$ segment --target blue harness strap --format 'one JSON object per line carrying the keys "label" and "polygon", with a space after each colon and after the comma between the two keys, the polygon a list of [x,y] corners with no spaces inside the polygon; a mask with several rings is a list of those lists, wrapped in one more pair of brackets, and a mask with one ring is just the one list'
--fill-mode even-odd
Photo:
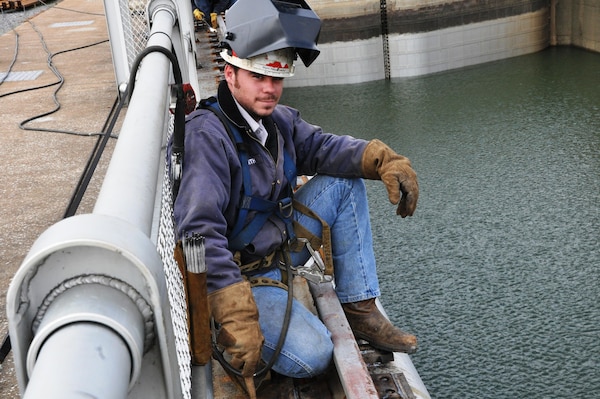
{"label": "blue harness strap", "polygon": [[[249,165],[248,149],[239,128],[234,125],[224,115],[215,99],[211,98],[202,102],[202,107],[211,111],[221,120],[229,136],[235,144],[242,170],[242,183],[244,192],[239,205],[239,210],[235,224],[228,238],[230,250],[241,250],[250,244],[271,215],[277,216],[285,223],[289,240],[295,239],[292,217],[293,213],[292,186],[296,179],[296,171],[295,164],[288,152],[284,150],[284,172],[290,186],[288,197],[273,201],[258,197],[252,195],[252,184]],[[246,225],[245,222],[250,211],[256,211],[255,215]]]}

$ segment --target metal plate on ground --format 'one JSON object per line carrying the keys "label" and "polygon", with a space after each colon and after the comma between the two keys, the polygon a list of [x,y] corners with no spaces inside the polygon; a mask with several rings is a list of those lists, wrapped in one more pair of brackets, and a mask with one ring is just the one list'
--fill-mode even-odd
{"label": "metal plate on ground", "polygon": [[29,81],[37,79],[41,75],[43,71],[41,70],[35,70],[33,71],[9,72],[8,74],[4,73],[0,73],[0,81],[10,82],[11,81]]}

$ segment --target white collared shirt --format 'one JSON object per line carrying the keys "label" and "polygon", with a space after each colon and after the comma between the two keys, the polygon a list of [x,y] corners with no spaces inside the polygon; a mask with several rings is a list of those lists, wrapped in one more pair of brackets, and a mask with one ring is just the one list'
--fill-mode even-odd
{"label": "white collared shirt", "polygon": [[258,121],[254,120],[244,108],[234,99],[234,101],[244,119],[245,119],[249,126],[263,146],[265,145],[268,135],[262,123],[262,119]]}

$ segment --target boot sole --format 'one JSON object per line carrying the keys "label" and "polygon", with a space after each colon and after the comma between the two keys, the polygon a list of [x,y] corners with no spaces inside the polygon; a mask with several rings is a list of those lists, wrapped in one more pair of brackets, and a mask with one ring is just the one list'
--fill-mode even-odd
{"label": "boot sole", "polygon": [[417,346],[404,346],[392,347],[384,345],[379,344],[366,335],[359,332],[353,331],[355,338],[364,340],[368,342],[372,346],[378,349],[390,352],[397,352],[409,354],[414,354],[417,350]]}

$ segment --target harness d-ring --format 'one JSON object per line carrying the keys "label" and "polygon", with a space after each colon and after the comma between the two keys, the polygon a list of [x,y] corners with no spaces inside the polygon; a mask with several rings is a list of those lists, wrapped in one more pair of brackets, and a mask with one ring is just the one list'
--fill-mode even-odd
{"label": "harness d-ring", "polygon": [[282,217],[287,219],[292,217],[293,211],[293,204],[291,200],[292,199],[288,197],[278,203],[279,208],[279,212]]}

